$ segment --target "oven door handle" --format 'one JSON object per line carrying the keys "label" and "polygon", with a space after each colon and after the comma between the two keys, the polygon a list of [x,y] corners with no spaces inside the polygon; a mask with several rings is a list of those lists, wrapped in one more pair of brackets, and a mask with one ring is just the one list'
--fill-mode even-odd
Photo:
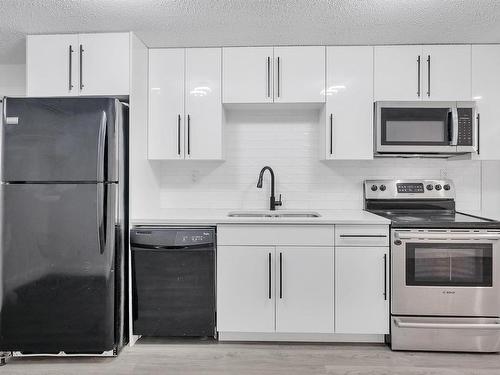
{"label": "oven door handle", "polygon": [[404,322],[399,318],[394,318],[394,322],[397,327],[404,328],[418,328],[441,329],[477,329],[496,330],[500,330],[500,320],[496,320],[495,323],[432,323],[410,322]]}
{"label": "oven door handle", "polygon": [[401,240],[426,240],[430,239],[439,240],[488,240],[495,241],[500,240],[500,234],[478,233],[473,234],[441,233],[401,233],[395,232],[395,238]]}

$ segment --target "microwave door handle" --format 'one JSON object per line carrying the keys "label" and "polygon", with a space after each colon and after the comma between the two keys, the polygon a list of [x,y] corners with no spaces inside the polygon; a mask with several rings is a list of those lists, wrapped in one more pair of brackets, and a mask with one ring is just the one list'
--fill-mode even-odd
{"label": "microwave door handle", "polygon": [[452,114],[451,119],[452,136],[450,145],[455,146],[459,145],[458,144],[458,111],[456,106],[455,106],[450,109]]}

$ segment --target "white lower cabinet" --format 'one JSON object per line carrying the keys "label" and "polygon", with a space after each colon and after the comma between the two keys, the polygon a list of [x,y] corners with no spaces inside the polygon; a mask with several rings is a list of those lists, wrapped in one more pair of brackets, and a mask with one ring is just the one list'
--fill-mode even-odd
{"label": "white lower cabinet", "polygon": [[217,262],[217,328],[222,340],[261,340],[334,341],[346,339],[346,333],[353,340],[381,340],[383,334],[389,333],[389,295],[388,282],[389,269],[388,246],[389,226],[383,225],[235,225],[217,226],[218,249]]}
{"label": "white lower cabinet", "polygon": [[246,246],[218,246],[217,251],[217,327],[218,331],[238,332],[275,332],[275,310],[274,275],[275,251],[274,247]]}
{"label": "white lower cabinet", "polygon": [[219,331],[230,332],[275,332],[298,333],[333,333],[333,247],[272,247],[250,246],[219,246],[217,258],[217,326]]}
{"label": "white lower cabinet", "polygon": [[308,333],[332,333],[334,309],[333,298],[333,290],[334,252],[333,247],[276,247],[276,332]]}
{"label": "white lower cabinet", "polygon": [[389,291],[388,280],[389,266],[388,247],[335,247],[335,333],[364,334],[389,334]]}

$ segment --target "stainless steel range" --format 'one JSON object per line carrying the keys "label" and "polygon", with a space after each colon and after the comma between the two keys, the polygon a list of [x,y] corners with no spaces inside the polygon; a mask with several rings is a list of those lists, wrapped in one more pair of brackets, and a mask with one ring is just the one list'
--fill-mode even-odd
{"label": "stainless steel range", "polygon": [[416,350],[494,352],[500,351],[500,222],[455,211],[455,189],[451,180],[372,180],[364,182],[365,210],[391,219],[391,346],[393,350]]}

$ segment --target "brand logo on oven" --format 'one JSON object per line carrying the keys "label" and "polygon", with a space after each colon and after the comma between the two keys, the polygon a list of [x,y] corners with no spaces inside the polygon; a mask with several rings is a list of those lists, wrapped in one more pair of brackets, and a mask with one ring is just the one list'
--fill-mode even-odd
{"label": "brand logo on oven", "polygon": [[454,294],[457,292],[449,290],[445,290],[441,292],[443,293],[441,294],[451,295],[449,294]]}

